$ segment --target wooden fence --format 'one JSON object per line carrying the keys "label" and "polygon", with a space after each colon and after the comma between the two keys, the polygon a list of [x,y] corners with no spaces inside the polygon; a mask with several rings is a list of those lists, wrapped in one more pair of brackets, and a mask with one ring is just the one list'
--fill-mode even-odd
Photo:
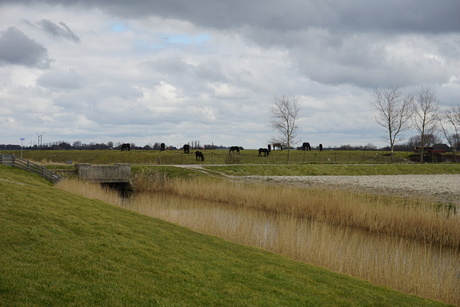
{"label": "wooden fence", "polygon": [[7,165],[18,168],[30,172],[35,173],[54,183],[56,183],[63,178],[62,177],[50,171],[43,166],[36,164],[24,159],[17,157],[13,155],[4,154],[0,154],[0,164]]}

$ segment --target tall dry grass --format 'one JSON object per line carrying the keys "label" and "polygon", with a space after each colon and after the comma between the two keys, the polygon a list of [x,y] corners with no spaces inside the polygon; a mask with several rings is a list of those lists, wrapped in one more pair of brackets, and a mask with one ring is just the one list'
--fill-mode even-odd
{"label": "tall dry grass", "polygon": [[460,245],[460,215],[453,214],[454,208],[450,206],[441,206],[415,199],[359,194],[343,190],[308,189],[295,187],[262,185],[258,184],[232,183],[225,181],[211,183],[206,180],[167,180],[163,178],[155,179],[145,182],[136,179],[135,185],[140,192],[163,192],[192,200],[203,200],[220,203],[228,206],[249,208],[270,213],[285,214],[299,218],[312,220],[342,227],[350,227],[367,231],[371,233],[386,234],[459,249]]}
{"label": "tall dry grass", "polygon": [[83,196],[90,199],[97,199],[114,205],[121,206],[124,200],[121,198],[119,193],[107,187],[104,187],[96,183],[86,182],[82,180],[78,179],[67,179],[58,182],[55,186],[60,189],[79,195]]}
{"label": "tall dry grass", "polygon": [[443,214],[428,204],[417,201],[396,199],[382,196],[376,197],[335,190],[315,190],[285,187],[202,181],[195,182],[180,180],[171,181],[159,177],[150,181],[138,182],[136,186],[145,192],[121,202],[116,193],[83,183],[59,183],[60,187],[66,190],[104,200],[140,213],[179,224],[197,231],[222,237],[235,242],[259,247],[338,272],[347,274],[409,293],[454,304],[460,305],[460,254],[458,245],[460,240],[460,221],[458,216]]}

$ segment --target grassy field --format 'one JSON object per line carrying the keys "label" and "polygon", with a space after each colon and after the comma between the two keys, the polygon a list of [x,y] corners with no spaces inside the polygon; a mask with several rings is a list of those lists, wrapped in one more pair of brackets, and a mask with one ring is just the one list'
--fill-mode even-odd
{"label": "grassy field", "polygon": [[175,225],[142,215],[97,200],[82,197],[56,189],[42,179],[20,170],[0,165],[0,243],[2,250],[0,257],[0,306],[59,305],[97,305],[124,306],[128,305],[177,306],[215,305],[224,306],[259,306],[263,305],[306,306],[332,305],[377,306],[440,306],[443,304],[407,295],[339,274],[334,274],[322,269],[287,259],[259,249],[233,244],[218,238],[197,233]]}
{"label": "grassy field", "polygon": [[[283,164],[287,163],[287,151],[272,151],[268,157],[258,157],[258,150],[242,150],[240,154],[236,154],[229,156],[228,150],[203,150],[205,158],[205,162],[197,161],[193,149],[190,154],[185,154],[179,150],[168,150],[163,152],[155,150],[135,150],[127,152],[123,152],[115,150],[25,150],[22,155],[26,159],[40,162],[44,164],[55,163],[88,163],[99,164],[122,163],[158,165],[173,164],[275,164]],[[363,163],[367,164],[390,163],[392,162],[388,152],[376,151],[316,151],[306,152],[298,150],[291,150],[291,155],[289,163],[293,164],[330,163]],[[397,152],[393,158],[394,162],[408,162],[407,158],[414,153],[408,152]],[[20,156],[20,151],[6,151],[3,153],[13,154]]]}
{"label": "grassy field", "polygon": [[[258,157],[256,150],[243,150],[241,154],[229,156],[227,150],[211,150],[205,151],[206,158],[204,162],[196,161],[194,154],[184,154],[180,151],[135,151],[125,152],[105,150],[56,150],[35,151],[23,151],[23,158],[43,164],[49,169],[75,169],[73,164],[80,163],[105,164],[124,163],[131,163],[133,172],[162,172],[171,177],[193,177],[201,174],[200,172],[169,166],[174,165],[202,165],[210,173],[224,173],[228,175],[292,176],[299,175],[390,175],[413,174],[460,174],[460,163],[409,163],[407,158],[412,152],[398,152],[394,158],[395,163],[391,163],[390,159],[385,152],[336,151],[312,152],[292,151],[291,163],[286,163],[287,151],[275,151],[268,157]],[[305,161],[305,157],[322,157],[320,161]],[[334,156],[334,162],[323,159],[326,155]],[[20,152],[10,151],[5,151],[1,153],[20,155]]]}

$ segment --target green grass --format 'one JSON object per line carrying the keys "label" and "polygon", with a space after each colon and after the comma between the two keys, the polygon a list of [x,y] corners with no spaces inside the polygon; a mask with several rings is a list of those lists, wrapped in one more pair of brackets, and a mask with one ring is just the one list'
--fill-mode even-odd
{"label": "green grass", "polygon": [[161,173],[168,178],[181,178],[185,179],[190,178],[195,178],[199,176],[204,176],[209,177],[200,171],[188,168],[171,166],[132,166],[132,174],[138,174],[143,176],[147,176]]}
{"label": "green grass", "polygon": [[0,165],[0,245],[2,249],[0,256],[0,306],[61,305],[86,305],[123,306],[127,305],[178,306],[280,306],[316,306],[321,305],[374,306],[441,306],[442,304],[375,286],[369,283],[281,257],[262,250],[233,244],[218,238],[200,234],[166,222],[148,217],[92,199],[84,198],[55,189],[43,179],[20,170]]}
{"label": "green grass", "polygon": [[228,175],[243,176],[255,175],[262,176],[307,176],[330,175],[342,176],[343,175],[393,175],[416,174],[460,174],[460,164],[376,164],[372,165],[366,164],[301,164],[299,165],[236,165],[216,166],[206,165],[205,168],[212,171],[222,172]]}
{"label": "green grass", "polygon": [[[169,150],[162,152],[155,150],[135,150],[127,152],[123,152],[116,150],[25,150],[22,155],[24,159],[32,160],[40,162],[50,162],[64,164],[69,163],[83,163],[102,164],[123,163],[157,165],[180,164],[226,164],[230,162],[236,164],[283,164],[287,163],[287,151],[272,151],[268,157],[258,157],[258,150],[242,150],[240,155],[234,154],[232,159],[228,159],[228,150],[203,150],[205,158],[204,162],[196,161],[193,149],[190,154],[185,154],[179,150]],[[376,151],[325,151],[321,152],[317,151],[306,152],[298,150],[291,150],[290,164],[307,164],[318,163],[322,164],[341,163],[363,163],[367,164],[384,163],[391,163],[391,157],[386,152]],[[406,162],[408,156],[414,153],[408,152],[398,152],[394,157],[394,162]],[[20,151],[5,151],[2,153],[13,154],[20,156]]]}
{"label": "green grass", "polygon": [[[258,157],[256,150],[243,150],[240,155],[234,155],[231,161],[236,164],[229,164],[228,154],[226,150],[205,150],[205,162],[196,161],[194,153],[184,154],[179,150],[161,152],[156,150],[136,150],[128,152],[123,152],[115,150],[29,150],[23,152],[23,158],[35,161],[44,164],[51,170],[58,169],[74,170],[74,163],[110,164],[117,163],[128,163],[132,164],[133,175],[137,172],[159,172],[166,173],[168,177],[185,177],[190,178],[203,174],[198,171],[170,166],[179,165],[197,164],[205,166],[210,174],[219,172],[231,175],[293,176],[299,175],[391,175],[414,174],[460,174],[460,163],[407,163],[407,158],[412,152],[396,152],[394,159],[395,163],[390,163],[390,158],[385,152],[367,151],[317,151],[307,152],[292,150],[290,163],[286,163],[287,151],[273,151],[269,157]],[[3,153],[19,155],[19,152],[5,151]]]}

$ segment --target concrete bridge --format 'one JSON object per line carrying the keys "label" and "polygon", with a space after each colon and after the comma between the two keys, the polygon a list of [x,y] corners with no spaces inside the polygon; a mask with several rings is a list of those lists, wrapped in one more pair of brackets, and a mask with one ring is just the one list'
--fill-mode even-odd
{"label": "concrete bridge", "polygon": [[93,182],[97,182],[111,187],[119,190],[123,193],[128,193],[133,190],[133,186],[131,178],[131,165],[128,163],[122,163],[111,165],[94,165],[86,163],[80,163],[75,165],[76,169],[77,175],[84,180]]}

